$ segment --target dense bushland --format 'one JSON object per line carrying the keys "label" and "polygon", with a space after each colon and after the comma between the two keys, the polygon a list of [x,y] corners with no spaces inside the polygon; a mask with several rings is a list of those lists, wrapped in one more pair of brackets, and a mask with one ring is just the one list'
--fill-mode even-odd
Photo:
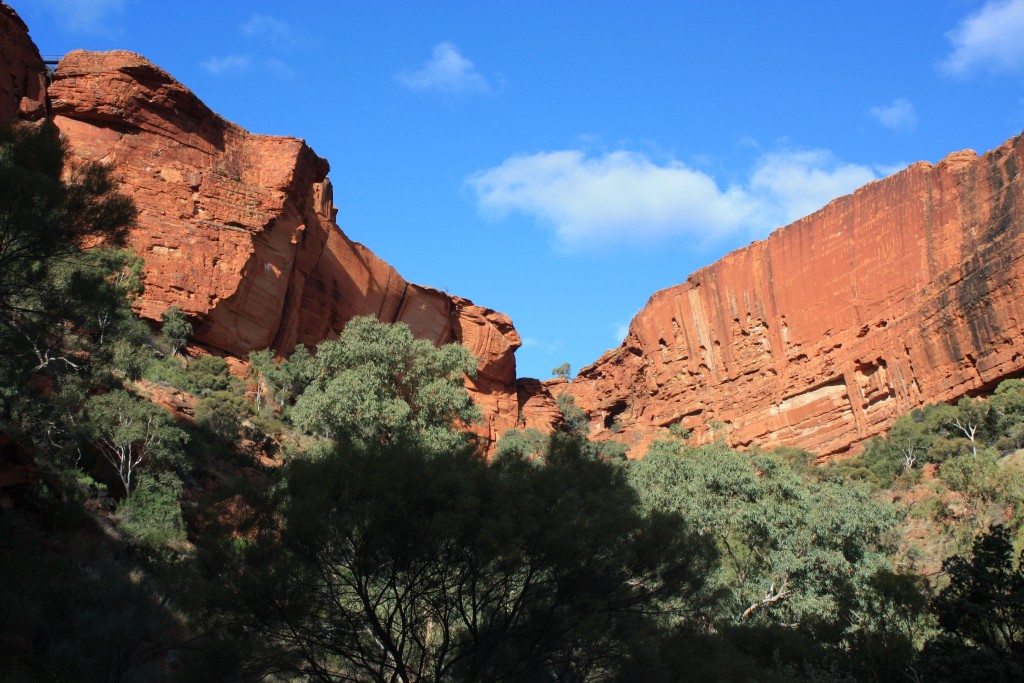
{"label": "dense bushland", "polygon": [[[7,680],[633,681],[1020,680],[1024,658],[1024,567],[1019,553],[1024,487],[1018,449],[1024,442],[1024,382],[1004,382],[991,397],[914,410],[856,458],[822,466],[801,450],[737,452],[721,441],[694,445],[683,430],[668,430],[641,460],[628,461],[622,444],[588,441],[586,415],[565,395],[558,401],[564,417],[556,432],[509,431],[490,458],[464,428],[478,418],[462,382],[477,364],[461,345],[435,346],[414,338],[408,328],[358,317],[334,340],[281,357],[271,349],[250,354],[246,379],[235,377],[224,359],[189,353],[190,320],[175,308],[154,328],[135,317],[130,304],[141,290],[141,262],[122,245],[134,214],[106,168],[90,164],[67,170],[56,132],[44,125],[0,134],[0,411],[4,468],[27,473],[22,483],[0,488],[0,678]],[[183,402],[174,414],[152,397]]]}

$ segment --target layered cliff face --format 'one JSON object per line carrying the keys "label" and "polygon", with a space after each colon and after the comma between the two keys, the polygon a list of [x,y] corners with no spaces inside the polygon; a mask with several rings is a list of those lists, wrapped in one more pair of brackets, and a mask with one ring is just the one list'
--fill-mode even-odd
{"label": "layered cliff face", "polygon": [[336,336],[351,317],[370,313],[387,322],[406,322],[417,336],[437,343],[462,342],[479,360],[478,377],[467,382],[486,418],[480,434],[492,439],[516,422],[518,414],[514,353],[521,340],[507,316],[433,289],[410,284],[367,248],[348,239],[336,226],[327,163],[299,139],[251,134],[211,112],[193,93],[146,59],[129,52],[90,53],[76,50],[62,58],[49,89],[52,116],[75,156],[115,166],[124,191],[133,197],[141,213],[129,241],[145,261],[145,290],[138,305],[142,316],[156,320],[171,306],[179,306],[195,323],[194,341],[218,352],[243,357],[251,350],[270,347],[287,354],[298,342],[310,346]]}
{"label": "layered cliff face", "polygon": [[1024,148],[1022,136],[979,158],[971,151],[953,154],[936,165],[917,163],[895,175],[869,185],[691,275],[684,284],[657,292],[632,322],[625,343],[582,370],[569,389],[590,415],[596,435],[620,432],[618,438],[641,446],[666,426],[678,423],[706,437],[710,422],[718,421],[734,445],[796,445],[824,455],[840,453],[887,429],[896,417],[923,403],[952,400],[987,388],[1024,368]]}

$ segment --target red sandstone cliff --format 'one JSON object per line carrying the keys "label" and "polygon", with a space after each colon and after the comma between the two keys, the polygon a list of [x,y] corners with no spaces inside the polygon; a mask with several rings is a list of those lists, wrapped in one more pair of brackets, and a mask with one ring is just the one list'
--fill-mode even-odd
{"label": "red sandstone cliff", "polygon": [[348,239],[336,225],[327,163],[299,139],[252,134],[212,113],[193,93],[146,59],[129,52],[90,53],[76,50],[60,60],[49,89],[52,117],[77,156],[114,165],[141,212],[130,241],[146,262],[145,290],[140,303],[140,313],[155,320],[169,307],[176,304],[197,323],[194,341],[216,350],[243,358],[250,350],[269,347],[288,353],[298,342],[310,346],[337,335],[349,319],[370,313],[387,322],[406,322],[417,336],[437,343],[462,342],[479,360],[478,377],[467,382],[488,422],[482,433],[492,439],[515,423],[518,415],[514,353],[521,340],[507,316],[430,288],[410,284],[366,247]]}
{"label": "red sandstone cliff", "polygon": [[[933,167],[923,162],[866,187],[690,276],[686,283],[655,294],[633,322],[627,339],[564,387],[590,415],[595,434],[641,445],[675,422],[703,433],[712,419],[726,423],[730,440],[736,445],[798,445],[824,454],[839,453],[886,429],[897,416],[920,403],[954,399],[1024,370],[1024,250],[1021,166],[1024,144],[1019,137],[979,159],[973,152],[958,152]],[[146,286],[140,312],[154,320],[171,305],[181,306],[197,323],[196,342],[236,357],[269,345],[284,353],[297,343],[311,345],[335,335],[352,316],[371,313],[386,321],[406,321],[417,335],[437,342],[462,341],[480,360],[479,376],[469,384],[488,421],[480,431],[491,439],[515,424],[548,427],[557,415],[548,383],[515,379],[514,352],[520,340],[508,317],[430,288],[409,284],[365,247],[348,239],[335,225],[327,163],[298,139],[253,135],[215,115],[185,87],[137,54],[73,52],[61,62],[50,89],[51,114],[78,156],[114,164],[142,213],[131,242],[146,259]],[[20,18],[0,3],[0,121],[38,118],[46,113],[44,68]]]}
{"label": "red sandstone cliff", "polygon": [[733,445],[795,445],[823,454],[839,453],[888,428],[896,417],[923,403],[952,400],[984,389],[1024,369],[1024,176],[1024,135],[980,157],[970,151],[952,154],[935,166],[922,162],[856,191],[693,274],[682,284],[656,293],[633,321],[624,343],[581,371],[569,389],[591,417],[596,436],[610,435],[613,423],[625,442],[648,442],[662,428],[677,422],[704,435],[711,420],[724,422]]}
{"label": "red sandstone cliff", "polygon": [[436,290],[408,283],[393,268],[362,245],[349,240],[336,225],[327,161],[317,156],[301,139],[252,134],[216,115],[187,88],[139,55],[121,51],[104,53],[72,52],[60,60],[47,93],[44,66],[23,22],[8,6],[0,4],[0,121],[46,115],[45,98],[50,97],[50,114],[76,156],[113,165],[122,182],[122,190],[133,197],[141,213],[129,241],[145,260],[145,289],[139,305],[141,315],[155,320],[172,305],[178,305],[195,323],[194,341],[210,349],[242,358],[253,349],[271,347],[287,354],[298,342],[310,346],[337,335],[350,318],[369,313],[386,322],[406,322],[417,336],[437,343],[462,342],[479,360],[477,378],[466,381],[486,419],[479,431],[492,440],[516,424],[519,412],[514,353],[521,341],[508,316]]}

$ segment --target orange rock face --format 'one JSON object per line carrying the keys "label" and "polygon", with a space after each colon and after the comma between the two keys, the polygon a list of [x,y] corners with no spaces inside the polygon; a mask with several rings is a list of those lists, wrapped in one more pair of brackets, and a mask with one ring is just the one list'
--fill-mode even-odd
{"label": "orange rock face", "polygon": [[873,183],[691,275],[685,283],[656,293],[632,322],[625,343],[582,370],[569,389],[591,417],[594,436],[616,436],[635,445],[633,455],[665,427],[678,423],[706,437],[710,422],[721,421],[733,445],[794,445],[825,455],[845,452],[888,428],[896,417],[923,403],[945,401],[993,387],[999,380],[1024,370],[1024,175],[1024,137],[1018,137],[979,158],[971,151],[955,153],[936,165],[920,162],[891,177]]}
{"label": "orange rock face", "polygon": [[417,336],[437,343],[462,342],[479,359],[478,376],[466,382],[485,415],[479,433],[491,440],[516,423],[519,411],[513,352],[521,343],[509,317],[431,288],[410,284],[366,247],[348,239],[336,225],[327,163],[299,139],[252,134],[212,113],[193,93],[146,59],[129,52],[88,53],[79,50],[63,57],[49,90],[53,118],[78,157],[112,164],[140,210],[139,221],[129,240],[145,261],[145,290],[139,305],[141,315],[156,321],[172,304],[181,307],[195,325],[194,341],[211,349],[242,358],[253,349],[272,348],[287,354],[298,342],[310,346],[336,336],[352,316],[371,314],[386,322],[406,322]]}

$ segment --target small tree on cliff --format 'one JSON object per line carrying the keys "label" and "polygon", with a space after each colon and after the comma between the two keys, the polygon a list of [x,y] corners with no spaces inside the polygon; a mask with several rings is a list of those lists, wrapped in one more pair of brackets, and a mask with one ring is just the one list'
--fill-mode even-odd
{"label": "small tree on cliff", "polygon": [[571,367],[570,363],[566,362],[550,370],[552,375],[552,376],[569,380],[571,377]]}
{"label": "small tree on cliff", "polygon": [[465,434],[452,429],[475,422],[479,414],[463,384],[463,375],[475,376],[477,362],[463,345],[449,344],[437,347],[427,340],[415,339],[406,324],[383,324],[370,315],[350,320],[337,340],[321,342],[312,361],[312,380],[299,397],[291,413],[292,420],[305,431],[333,439],[346,439],[358,444],[414,442],[440,450],[457,448],[465,441]]}
{"label": "small tree on cliff", "polygon": [[171,306],[162,316],[162,331],[170,346],[172,355],[177,355],[187,342],[189,337],[193,333],[193,328],[191,324],[187,319],[178,306]]}
{"label": "small tree on cliff", "polygon": [[88,438],[117,474],[124,488],[126,496],[131,496],[138,483],[138,472],[147,464],[167,467],[180,464],[184,456],[182,448],[188,437],[175,423],[167,411],[149,402],[138,399],[121,389],[92,397],[86,402],[84,426]]}

